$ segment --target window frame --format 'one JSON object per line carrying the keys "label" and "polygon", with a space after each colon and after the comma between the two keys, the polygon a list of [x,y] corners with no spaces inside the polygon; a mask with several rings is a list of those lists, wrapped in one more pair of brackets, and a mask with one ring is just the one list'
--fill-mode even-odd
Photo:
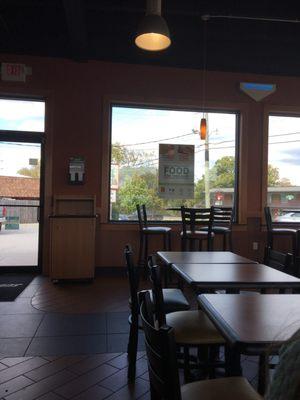
{"label": "window frame", "polygon": [[[197,105],[179,106],[181,105],[164,105],[160,103],[152,103],[148,104],[144,102],[116,101],[111,100],[108,104],[109,110],[108,109],[109,114],[108,133],[108,147],[109,151],[108,164],[107,196],[106,200],[108,205],[107,207],[106,220],[109,224],[119,224],[124,225],[137,224],[139,220],[116,220],[110,219],[110,210],[111,206],[110,197],[111,189],[110,185],[111,179],[111,157],[112,153],[111,149],[112,145],[112,113],[113,107],[133,108],[176,111],[215,113],[223,113],[235,115],[235,178],[233,202],[234,212],[233,222],[238,223],[240,219],[239,217],[240,213],[239,200],[240,174],[240,167],[241,153],[240,149],[241,125],[241,110],[236,108],[231,108],[218,106],[205,108],[204,110]],[[165,220],[150,221],[152,225],[165,223],[174,225],[180,223],[180,220],[177,221]]]}
{"label": "window frame", "polygon": [[[263,159],[262,157],[263,164],[262,197],[262,202],[261,200],[262,208],[262,218],[265,224],[266,224],[264,215],[263,211],[265,206],[268,206],[268,174],[269,152],[269,117],[273,116],[286,117],[291,117],[300,118],[300,109],[296,106],[264,106],[264,115],[263,132],[264,130],[263,139]],[[292,221],[286,222],[276,221],[275,224],[278,225],[283,225],[294,226],[300,223],[296,221]],[[300,210],[300,204],[299,206],[299,212]],[[280,208],[279,206],[275,208]]]}

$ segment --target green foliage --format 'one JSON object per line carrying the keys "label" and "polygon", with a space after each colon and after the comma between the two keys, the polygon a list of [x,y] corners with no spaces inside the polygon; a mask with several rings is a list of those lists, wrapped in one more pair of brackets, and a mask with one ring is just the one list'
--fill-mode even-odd
{"label": "green foliage", "polygon": [[268,167],[268,185],[269,187],[280,186],[287,187],[292,185],[289,179],[288,178],[284,178],[280,179],[279,169],[269,164]]}
{"label": "green foliage", "polygon": [[215,175],[215,179],[213,183],[213,187],[228,188],[232,188],[234,187],[235,177],[235,158],[232,156],[226,156],[216,161],[216,162],[212,169],[211,168],[210,175],[211,177]]}
{"label": "green foliage", "polygon": [[153,152],[147,152],[143,150],[136,150],[124,147],[119,143],[114,143],[112,146],[112,163],[117,164],[121,167],[125,166],[130,167],[146,166],[150,164],[152,158],[154,157]]}
{"label": "green foliage", "polygon": [[154,186],[154,180],[156,183],[157,176],[149,172],[145,175],[140,175],[136,172],[132,177],[126,179],[124,184],[121,188],[118,193],[118,197],[119,213],[133,214],[136,210],[136,204],[145,204],[149,211],[161,209],[163,205],[161,199],[157,195],[157,189],[156,184]]}

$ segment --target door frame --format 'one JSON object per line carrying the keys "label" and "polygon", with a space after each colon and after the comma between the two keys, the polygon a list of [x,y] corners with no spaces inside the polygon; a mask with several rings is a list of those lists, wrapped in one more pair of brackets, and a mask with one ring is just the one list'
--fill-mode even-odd
{"label": "door frame", "polygon": [[43,240],[44,218],[44,210],[45,166],[45,132],[32,132],[28,131],[24,132],[11,130],[0,130],[0,142],[23,143],[37,143],[41,145],[40,175],[40,184],[39,197],[40,201],[38,214],[39,222],[38,251],[38,261],[37,266],[0,266],[0,272],[27,272],[42,273],[43,249]]}

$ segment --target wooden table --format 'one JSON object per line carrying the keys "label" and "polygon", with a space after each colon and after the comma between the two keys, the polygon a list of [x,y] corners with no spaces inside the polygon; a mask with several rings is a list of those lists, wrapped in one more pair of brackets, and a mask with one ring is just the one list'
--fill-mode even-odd
{"label": "wooden table", "polygon": [[192,263],[201,264],[229,264],[253,264],[258,263],[251,260],[228,251],[198,251],[193,252],[171,251],[160,251],[157,253],[160,258],[165,264],[170,265],[176,263],[194,264]]}
{"label": "wooden table", "polygon": [[199,305],[212,321],[230,345],[229,367],[230,375],[241,375],[240,358],[240,354],[250,354],[263,355],[260,359],[259,389],[262,394],[264,390],[265,371],[262,367],[266,364],[265,353],[271,349],[274,354],[283,342],[291,337],[300,327],[300,295],[292,294],[279,295],[275,294],[261,295],[254,296],[245,294],[205,294],[198,296]]}
{"label": "wooden table", "polygon": [[201,264],[175,263],[170,266],[181,278],[196,290],[217,289],[230,289],[234,290],[255,288],[260,289],[276,288],[281,289],[300,289],[300,279],[262,264]]}

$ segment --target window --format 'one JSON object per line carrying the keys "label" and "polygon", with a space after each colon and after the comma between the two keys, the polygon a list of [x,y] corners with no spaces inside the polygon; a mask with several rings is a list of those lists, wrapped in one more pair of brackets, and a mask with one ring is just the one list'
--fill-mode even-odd
{"label": "window", "polygon": [[3,99],[0,98],[0,130],[16,131],[39,132],[44,132],[45,128],[44,124],[45,114],[45,101],[29,100]]}
{"label": "window", "polygon": [[[111,174],[110,221],[124,221],[137,220],[136,209],[136,204],[146,204],[149,220],[178,220],[180,216],[178,211],[167,210],[183,205],[190,206],[209,206],[213,204],[225,206],[232,206],[235,200],[236,172],[236,158],[237,113],[210,112],[206,113],[208,132],[207,139],[200,141],[199,126],[203,114],[199,112],[174,109],[131,107],[113,104],[111,112]],[[194,145],[194,195],[192,199],[161,198],[158,193],[159,144]]]}
{"label": "window", "polygon": [[277,115],[269,115],[268,165],[268,193],[267,204],[271,207],[273,220],[277,222],[283,222],[287,223],[300,221],[300,206],[300,163],[299,159],[300,149],[300,117]]}

